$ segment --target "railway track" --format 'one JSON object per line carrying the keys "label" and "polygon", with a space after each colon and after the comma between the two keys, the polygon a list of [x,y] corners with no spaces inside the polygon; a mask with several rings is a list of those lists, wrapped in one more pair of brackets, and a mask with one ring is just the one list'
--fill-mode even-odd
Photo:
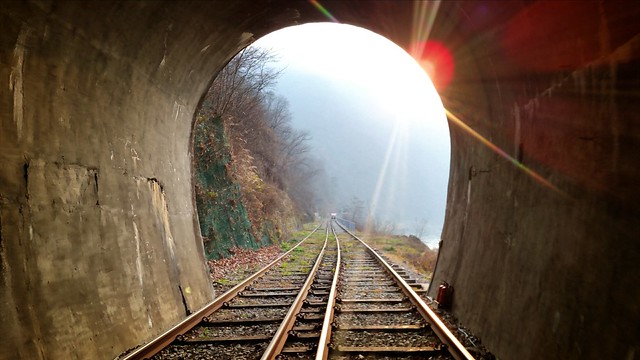
{"label": "railway track", "polygon": [[319,226],[293,248],[257,273],[228,291],[213,302],[148,344],[127,355],[122,359],[328,359],[473,359],[419,296],[425,289],[400,268],[391,264],[358,238],[332,221],[327,223],[322,232]]}
{"label": "railway track", "polygon": [[[365,243],[347,231],[341,240],[343,251],[342,267],[332,333],[329,345],[328,357],[334,359],[361,359],[365,358],[380,359],[448,359],[456,357],[447,349],[448,347],[433,328],[433,322],[419,311],[422,305],[418,294],[426,291],[420,283],[410,278],[405,272],[390,264]],[[457,354],[459,358],[466,358]]]}

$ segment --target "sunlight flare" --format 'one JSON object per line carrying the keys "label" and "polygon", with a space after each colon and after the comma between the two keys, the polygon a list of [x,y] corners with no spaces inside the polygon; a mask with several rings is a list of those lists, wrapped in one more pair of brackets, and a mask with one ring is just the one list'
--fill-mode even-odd
{"label": "sunlight flare", "polygon": [[569,196],[558,188],[548,180],[533,170],[529,168],[484,137],[469,126],[457,116],[445,108],[445,112],[450,121],[468,134],[480,141],[485,146],[510,162],[526,174],[539,183],[560,194],[565,196]]}
{"label": "sunlight flare", "polygon": [[[441,1],[428,2],[416,2],[414,6],[412,34],[412,43],[414,44],[428,40],[433,26],[438,13]],[[416,58],[420,58],[422,54],[415,54],[410,54]]]}
{"label": "sunlight flare", "polygon": [[[448,125],[442,102],[433,83],[424,68],[407,51],[388,39],[373,32],[356,26],[325,22],[306,24],[278,30],[258,40],[254,45],[268,49],[281,59],[280,63],[285,70],[279,88],[286,92],[292,106],[293,119],[306,130],[327,136],[337,136],[337,142],[328,143],[321,137],[312,141],[322,158],[331,163],[330,176],[338,180],[328,180],[337,197],[348,199],[360,199],[372,206],[370,214],[383,224],[396,224],[396,232],[406,234],[413,230],[412,220],[416,215],[429,220],[432,228],[426,237],[439,238],[444,216],[451,149]],[[426,32],[438,9],[430,5],[421,10],[422,28]],[[346,199],[334,205],[346,209],[353,206]],[[442,63],[432,62],[436,71]],[[361,220],[366,221],[367,212],[363,212]],[[315,5],[329,19],[334,20]]]}
{"label": "sunlight flare", "polygon": [[325,7],[316,0],[310,0],[309,2],[319,11],[326,17],[330,20],[335,23],[339,23],[339,22]]}

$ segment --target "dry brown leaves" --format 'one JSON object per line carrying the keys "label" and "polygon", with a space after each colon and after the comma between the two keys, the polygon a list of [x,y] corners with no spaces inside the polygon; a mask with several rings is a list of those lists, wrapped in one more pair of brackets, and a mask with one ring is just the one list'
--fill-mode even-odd
{"label": "dry brown leaves", "polygon": [[257,271],[278,257],[282,252],[281,248],[277,244],[261,248],[257,250],[233,247],[230,251],[233,255],[228,258],[224,258],[217,260],[209,260],[208,263],[210,270],[210,277],[213,282],[223,279],[235,278],[239,275],[245,277],[245,274],[249,275]]}

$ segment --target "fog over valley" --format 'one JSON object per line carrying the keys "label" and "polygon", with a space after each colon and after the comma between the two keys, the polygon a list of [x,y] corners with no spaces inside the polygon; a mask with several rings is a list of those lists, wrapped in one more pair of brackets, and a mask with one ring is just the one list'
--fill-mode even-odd
{"label": "fog over valley", "polygon": [[[318,159],[325,171],[317,182],[319,190],[324,194],[329,187],[326,211],[337,212],[346,211],[348,216],[356,215],[362,223],[367,217],[373,226],[399,234],[416,234],[430,247],[437,246],[443,224],[449,170],[450,152],[449,132],[441,103],[433,86],[424,72],[405,52],[387,40],[368,31],[350,26],[330,24],[310,24],[278,31],[259,40],[255,45],[271,49],[277,56],[278,62],[272,66],[284,68],[273,92],[287,99],[292,117],[292,125],[309,133],[313,156]],[[362,210],[353,210],[360,205]]]}

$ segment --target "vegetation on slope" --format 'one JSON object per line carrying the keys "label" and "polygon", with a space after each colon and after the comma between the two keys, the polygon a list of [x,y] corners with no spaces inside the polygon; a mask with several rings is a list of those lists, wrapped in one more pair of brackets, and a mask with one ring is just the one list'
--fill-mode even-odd
{"label": "vegetation on slope", "polygon": [[414,236],[403,236],[383,234],[374,234],[368,233],[362,235],[362,239],[375,248],[382,251],[386,255],[395,263],[402,264],[406,266],[414,271],[423,275],[427,278],[431,278],[434,270],[438,252],[438,249],[431,249],[418,238]]}
{"label": "vegetation on slope", "polygon": [[230,146],[224,133],[224,127],[221,118],[213,118],[206,120],[200,116],[196,122],[194,156],[196,202],[205,251],[209,259],[228,256],[232,247],[255,248],[259,245],[252,235],[252,229],[245,206],[242,201],[242,194],[239,183],[233,181],[233,177],[229,175],[232,165],[230,150]]}
{"label": "vegetation on slope", "polygon": [[194,129],[194,163],[196,195],[199,219],[207,256],[210,260],[228,256],[233,247],[252,248],[261,247],[281,238],[296,227],[302,221],[309,220],[313,215],[314,195],[308,181],[318,170],[308,153],[308,135],[291,127],[287,101],[274,95],[268,90],[274,85],[280,73],[267,66],[275,59],[266,50],[251,47],[242,51],[221,71],[204,97],[196,118],[196,125]]}

